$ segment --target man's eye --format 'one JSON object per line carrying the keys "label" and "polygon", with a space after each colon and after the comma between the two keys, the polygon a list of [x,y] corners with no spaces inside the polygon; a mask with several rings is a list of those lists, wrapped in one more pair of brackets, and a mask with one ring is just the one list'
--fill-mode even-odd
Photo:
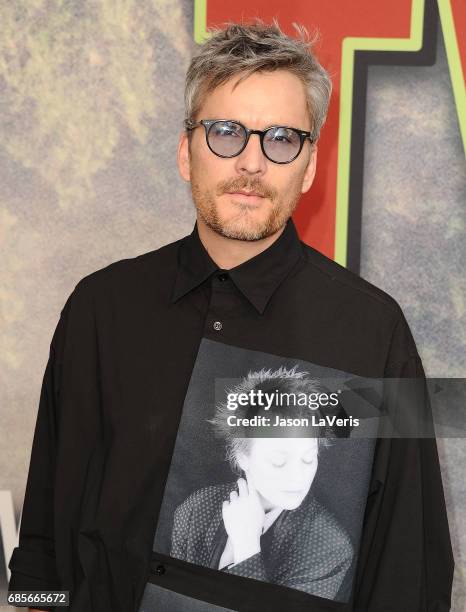
{"label": "man's eye", "polygon": [[290,130],[282,128],[277,130],[274,132],[270,132],[267,136],[266,140],[272,143],[277,143],[294,144],[296,138],[296,134]]}
{"label": "man's eye", "polygon": [[239,135],[234,131],[228,129],[228,128],[224,128],[216,131],[216,135],[223,136],[231,136],[235,137]]}
{"label": "man's eye", "polygon": [[272,460],[272,465],[279,468],[284,466],[286,462],[287,461],[281,460]]}
{"label": "man's eye", "polygon": [[291,141],[288,137],[279,135],[273,138],[273,140],[277,142],[282,142],[291,143]]}
{"label": "man's eye", "polygon": [[314,462],[315,458],[313,457],[309,458],[311,459],[304,459],[304,458],[302,459],[303,463],[308,464],[312,464]]}
{"label": "man's eye", "polygon": [[286,135],[282,134],[276,134],[268,137],[267,137],[266,141],[270,142],[271,143],[284,143],[289,144],[292,142],[290,138]]}

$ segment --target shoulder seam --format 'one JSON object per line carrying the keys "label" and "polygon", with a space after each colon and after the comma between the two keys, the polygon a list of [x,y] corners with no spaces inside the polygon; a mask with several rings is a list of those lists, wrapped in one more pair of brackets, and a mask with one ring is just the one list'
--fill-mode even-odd
{"label": "shoulder seam", "polygon": [[[395,299],[387,293],[388,300],[382,297],[371,293],[363,288],[352,285],[340,279],[323,269],[310,259],[309,255],[307,250],[303,248],[306,262],[308,263],[316,269],[322,274],[326,276],[331,280],[340,284],[348,288],[364,294],[371,298],[388,307],[395,314],[399,313],[401,308]],[[363,282],[370,282],[360,277]],[[342,266],[346,271],[351,273],[352,272]],[[304,243],[303,243],[306,247],[310,247]],[[335,261],[334,264],[339,265]],[[384,290],[380,289],[378,290],[382,291]]]}

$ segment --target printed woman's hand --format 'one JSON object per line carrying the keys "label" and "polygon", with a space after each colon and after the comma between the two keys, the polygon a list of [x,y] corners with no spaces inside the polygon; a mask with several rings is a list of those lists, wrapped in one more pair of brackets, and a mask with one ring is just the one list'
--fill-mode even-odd
{"label": "printed woman's hand", "polygon": [[232,542],[234,555],[234,562],[237,563],[252,556],[260,551],[260,538],[264,522],[265,514],[257,491],[253,485],[250,479],[238,478],[238,492],[234,491],[230,492],[230,500],[223,501],[222,512],[225,528]]}

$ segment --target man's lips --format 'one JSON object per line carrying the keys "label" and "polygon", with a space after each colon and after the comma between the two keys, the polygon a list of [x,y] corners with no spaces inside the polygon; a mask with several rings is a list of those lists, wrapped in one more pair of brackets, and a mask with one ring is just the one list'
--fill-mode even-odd
{"label": "man's lips", "polygon": [[251,191],[245,191],[239,190],[241,191],[228,192],[228,193],[233,195],[235,194],[239,194],[248,196],[265,197],[263,196],[257,192]]}
{"label": "man's lips", "polygon": [[256,192],[250,192],[238,191],[236,192],[228,192],[228,195],[234,198],[243,202],[258,203],[265,198]]}

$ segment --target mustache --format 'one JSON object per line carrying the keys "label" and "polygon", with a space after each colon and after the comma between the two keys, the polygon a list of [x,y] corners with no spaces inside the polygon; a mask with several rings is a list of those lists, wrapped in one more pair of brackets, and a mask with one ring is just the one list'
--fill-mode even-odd
{"label": "mustache", "polygon": [[226,193],[245,190],[246,191],[253,191],[264,197],[271,199],[273,198],[276,191],[264,185],[258,181],[247,181],[243,180],[225,181],[218,184],[217,191],[217,196]]}

